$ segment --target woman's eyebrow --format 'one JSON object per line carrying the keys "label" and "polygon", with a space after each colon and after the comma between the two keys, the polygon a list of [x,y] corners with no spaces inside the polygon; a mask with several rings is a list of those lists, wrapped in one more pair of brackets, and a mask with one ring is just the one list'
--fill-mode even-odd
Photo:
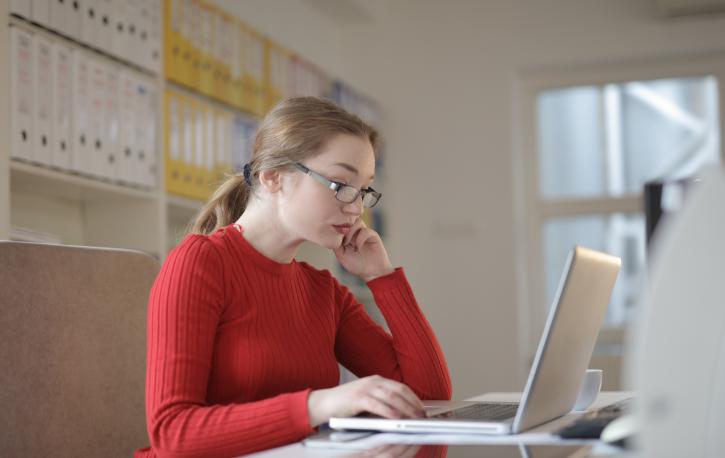
{"label": "woman's eyebrow", "polygon": [[[349,164],[340,162],[341,163],[336,163],[332,165],[335,166],[339,166],[357,175],[359,175],[359,171],[353,166]],[[370,178],[371,180],[375,177],[374,173]]]}

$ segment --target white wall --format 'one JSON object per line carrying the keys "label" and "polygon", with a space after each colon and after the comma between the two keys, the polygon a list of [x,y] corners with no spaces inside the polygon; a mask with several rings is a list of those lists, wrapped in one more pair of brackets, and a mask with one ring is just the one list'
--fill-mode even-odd
{"label": "white wall", "polygon": [[462,397],[485,391],[521,389],[522,383],[518,354],[516,301],[513,167],[512,163],[513,87],[518,78],[532,68],[591,64],[636,59],[654,59],[716,51],[725,52],[725,15],[669,19],[659,17],[652,0],[495,0],[484,1],[390,0],[344,1],[370,14],[371,20],[338,22],[315,0],[238,1],[218,1],[219,5],[231,11],[274,38],[346,80],[381,102],[385,111],[386,163],[388,180],[385,194],[389,231],[386,243],[394,262],[405,266],[418,299],[441,339],[453,375],[455,396]]}

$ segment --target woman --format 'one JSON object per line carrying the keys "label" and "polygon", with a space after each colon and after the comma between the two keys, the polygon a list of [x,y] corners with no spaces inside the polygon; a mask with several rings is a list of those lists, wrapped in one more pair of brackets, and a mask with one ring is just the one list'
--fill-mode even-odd
{"label": "woman", "polygon": [[[147,426],[152,447],[137,452],[136,456],[235,456],[300,440],[334,416],[351,416],[365,411],[391,418],[423,416],[422,399],[450,399],[451,387],[445,359],[432,330],[418,306],[402,269],[393,267],[379,235],[360,219],[364,207],[373,207],[381,196],[372,189],[378,133],[366,123],[330,102],[318,98],[306,97],[284,100],[269,113],[259,127],[251,162],[221,186],[199,215],[193,231],[170,253],[154,284],[149,298],[146,396]],[[371,320],[355,297],[326,270],[318,270],[293,258],[304,240],[331,249],[344,268],[365,280],[390,328],[392,336]],[[362,378],[339,386],[338,362]]]}

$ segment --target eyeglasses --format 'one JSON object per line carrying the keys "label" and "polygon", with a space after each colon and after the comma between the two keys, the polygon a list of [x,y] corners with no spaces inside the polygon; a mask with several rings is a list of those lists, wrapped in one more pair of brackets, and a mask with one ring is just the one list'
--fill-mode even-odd
{"label": "eyeglasses", "polygon": [[349,204],[355,202],[362,193],[362,203],[365,208],[370,208],[376,205],[381,198],[382,194],[369,187],[358,190],[357,188],[338,182],[332,181],[321,175],[315,172],[298,162],[292,162],[301,172],[303,172],[335,192],[336,199],[344,203]]}

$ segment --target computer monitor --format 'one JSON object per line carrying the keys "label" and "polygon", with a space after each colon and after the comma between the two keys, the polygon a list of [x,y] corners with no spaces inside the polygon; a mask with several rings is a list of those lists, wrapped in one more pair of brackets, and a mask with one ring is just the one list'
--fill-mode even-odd
{"label": "computer monitor", "polygon": [[656,180],[645,183],[643,194],[643,205],[645,218],[646,240],[646,245],[649,251],[652,238],[662,218],[669,214],[676,212],[681,208],[684,202],[685,196],[693,184],[697,182],[698,178],[684,178],[673,180]]}

